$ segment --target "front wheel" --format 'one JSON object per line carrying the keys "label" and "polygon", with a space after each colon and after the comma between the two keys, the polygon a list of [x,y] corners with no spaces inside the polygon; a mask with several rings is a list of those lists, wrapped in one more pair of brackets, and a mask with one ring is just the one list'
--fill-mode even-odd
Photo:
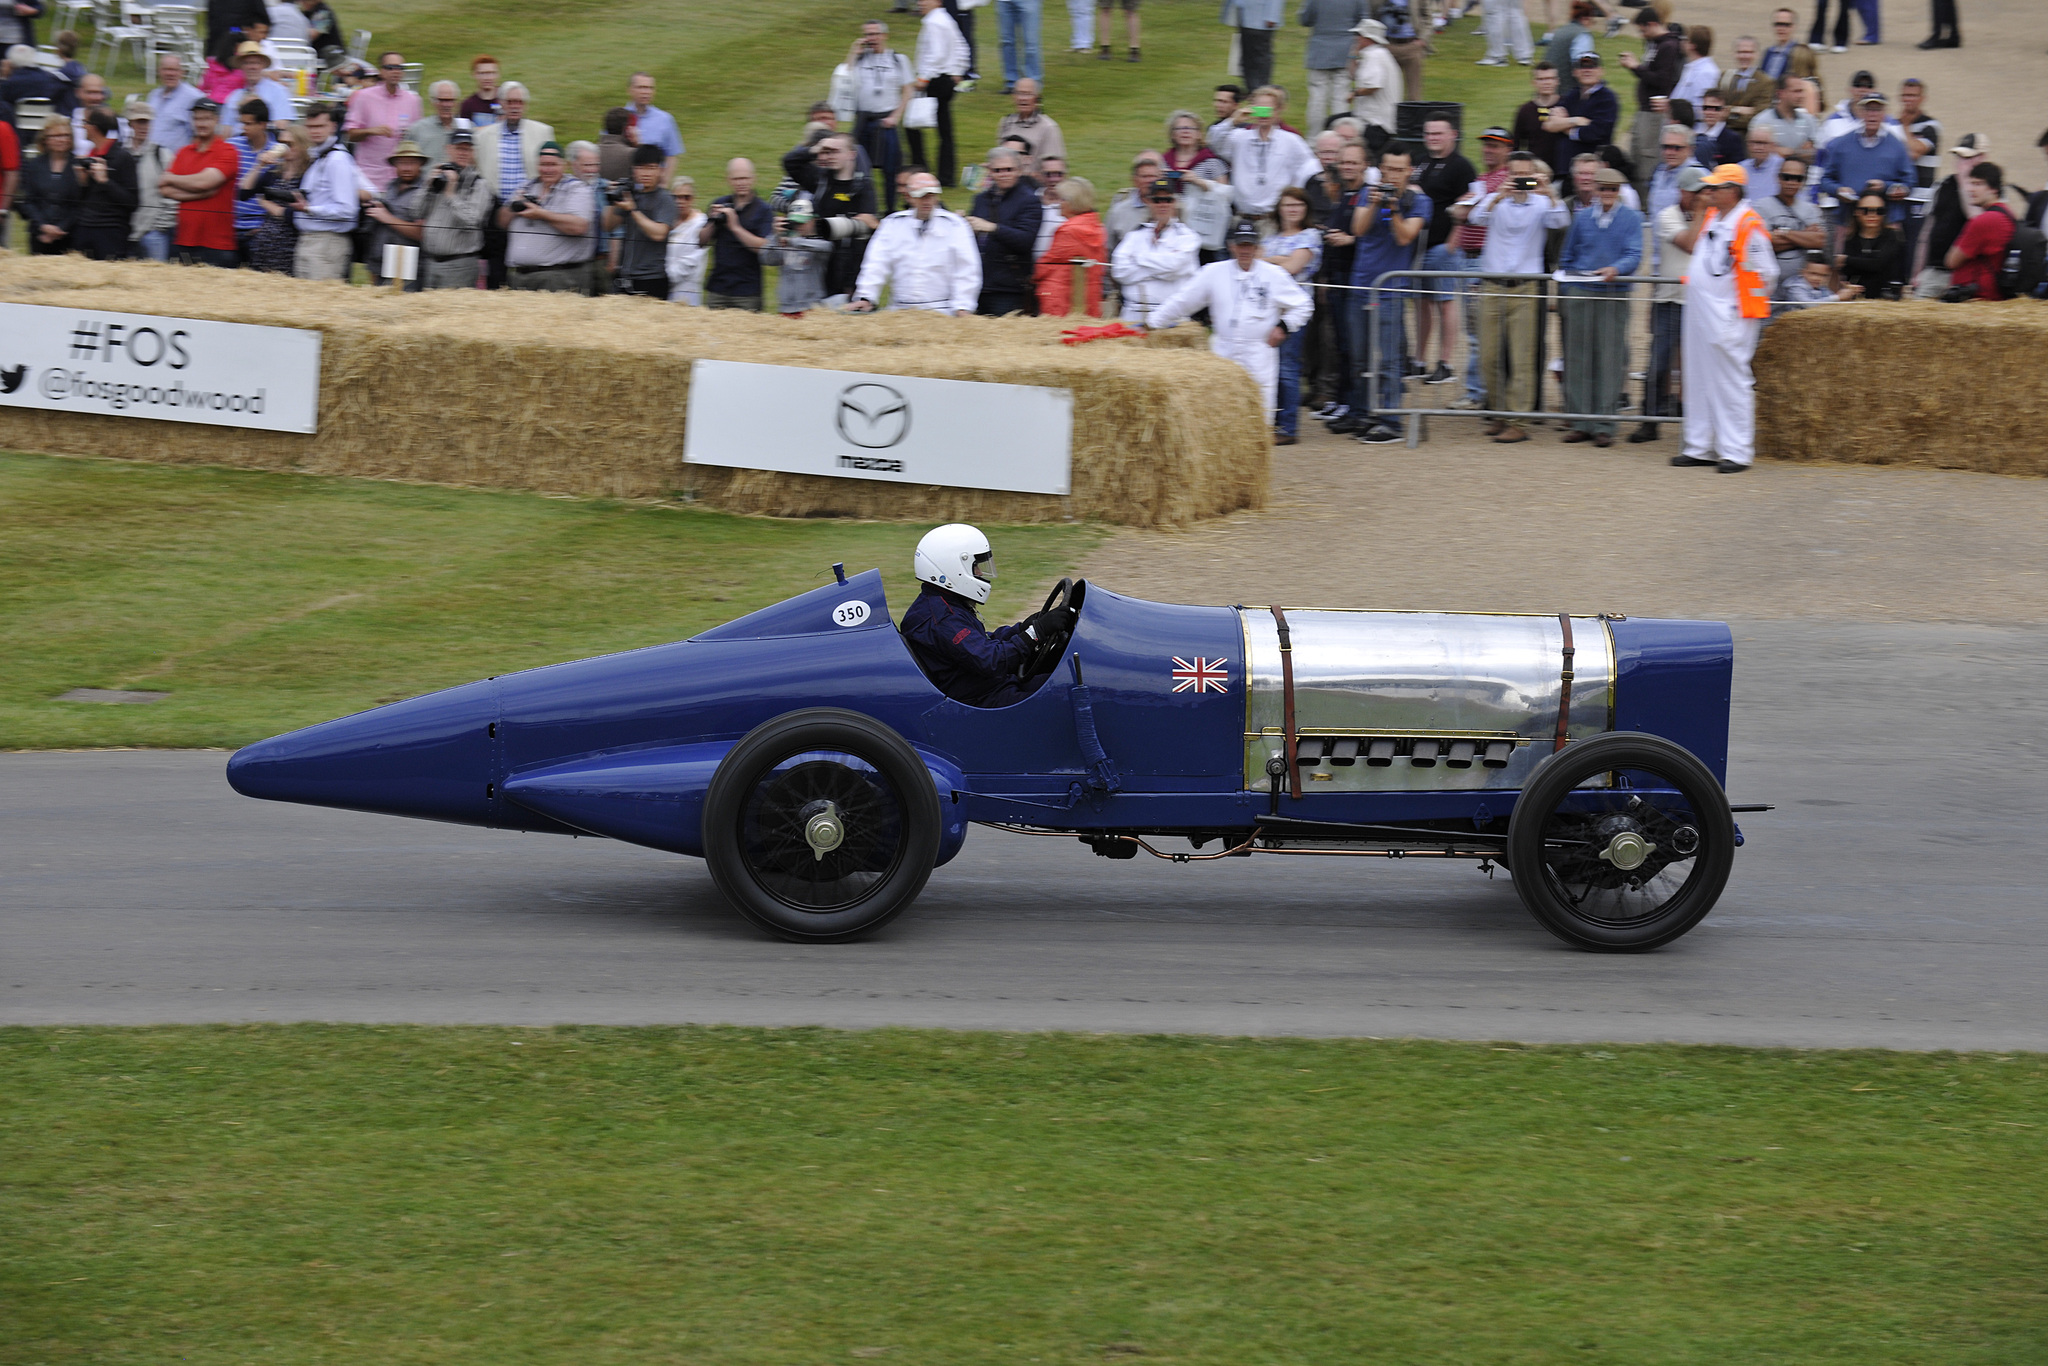
{"label": "front wheel", "polygon": [[795,942],[839,942],[873,931],[899,914],[919,895],[936,862],[942,818],[931,773],[913,748],[891,729],[860,713],[819,707],[786,714],[758,726],[728,753],[710,783],[703,811],[703,844],[707,865],[719,889],[749,920],[772,933]]}
{"label": "front wheel", "polygon": [[1540,766],[1516,803],[1509,824],[1508,855],[1517,892],[1536,921],[1574,947],[1607,952],[1645,951],[1679,939],[1709,913],[1727,883],[1735,845],[1735,828],[1723,789],[1703,763],[1684,748],[1651,734],[1615,732],[1570,745]]}

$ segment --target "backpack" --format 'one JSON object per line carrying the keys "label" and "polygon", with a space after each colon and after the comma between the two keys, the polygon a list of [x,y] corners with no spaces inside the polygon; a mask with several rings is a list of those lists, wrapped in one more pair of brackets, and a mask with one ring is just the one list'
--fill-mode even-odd
{"label": "backpack", "polygon": [[2016,220],[2014,230],[2008,244],[2004,262],[1996,277],[2000,296],[2007,299],[2031,297],[2048,277],[2048,238],[2040,228]]}

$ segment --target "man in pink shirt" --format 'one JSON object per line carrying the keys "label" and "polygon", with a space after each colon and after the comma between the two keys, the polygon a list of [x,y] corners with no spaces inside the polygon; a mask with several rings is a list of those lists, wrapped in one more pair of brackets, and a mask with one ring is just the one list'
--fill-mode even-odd
{"label": "man in pink shirt", "polygon": [[422,115],[422,102],[417,94],[401,87],[404,68],[402,54],[394,51],[380,54],[378,66],[380,84],[360,90],[350,99],[345,126],[346,136],[360,170],[379,192],[387,188],[395,173],[387,158],[408,126]]}

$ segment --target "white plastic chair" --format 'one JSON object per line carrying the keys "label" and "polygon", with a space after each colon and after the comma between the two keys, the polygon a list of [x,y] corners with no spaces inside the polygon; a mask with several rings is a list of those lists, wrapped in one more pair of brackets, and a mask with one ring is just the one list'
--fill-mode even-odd
{"label": "white plastic chair", "polygon": [[424,63],[408,62],[403,64],[403,71],[401,83],[402,88],[418,94],[419,87],[424,75]]}
{"label": "white plastic chair", "polygon": [[311,45],[291,40],[272,40],[272,45],[276,50],[277,58],[274,64],[277,68],[285,70],[316,70],[318,65],[317,53]]}
{"label": "white plastic chair", "polygon": [[23,143],[32,141],[32,135],[40,132],[52,115],[52,102],[47,99],[24,99],[16,104],[14,125]]}
{"label": "white plastic chair", "polygon": [[109,53],[104,74],[110,77],[118,66],[123,47],[133,45],[138,66],[147,64],[151,34],[145,14],[116,0],[94,0],[93,8],[95,28],[94,44],[88,55],[87,68],[92,69],[99,53],[103,48]]}
{"label": "white plastic chair", "polygon": [[150,56],[152,71],[162,55],[178,55],[187,65],[189,70],[204,69],[204,45],[200,33],[201,12],[197,8],[183,5],[160,5],[147,12],[147,22],[151,33]]}

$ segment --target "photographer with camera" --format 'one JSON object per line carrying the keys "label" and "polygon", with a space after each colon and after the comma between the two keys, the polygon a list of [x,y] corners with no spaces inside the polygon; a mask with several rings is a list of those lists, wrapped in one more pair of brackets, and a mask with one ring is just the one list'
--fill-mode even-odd
{"label": "photographer with camera", "polygon": [[812,199],[801,192],[786,194],[779,192],[771,200],[771,208],[777,210],[774,233],[761,253],[762,263],[778,267],[778,312],[785,317],[798,318],[807,310],[820,304],[825,299],[825,267],[832,250],[831,242],[820,238]]}
{"label": "photographer with camera", "polygon": [[495,205],[495,198],[477,166],[474,133],[468,129],[457,129],[448,137],[447,160],[427,174],[421,214],[421,285],[422,289],[476,288],[479,264],[485,245],[484,227]]}
{"label": "photographer with camera", "polygon": [[90,143],[72,163],[79,185],[75,219],[69,245],[94,260],[122,260],[133,255],[129,235],[130,222],[139,200],[134,160],[117,140],[118,121],[112,110],[99,106],[89,111],[86,122]]}
{"label": "photographer with camera", "polygon": [[[426,185],[423,175],[426,163],[426,156],[416,144],[402,140],[387,159],[394,176],[365,210],[367,218],[375,225],[370,235],[369,266],[373,284],[388,283],[381,273],[385,247],[391,245],[417,245],[421,239]],[[423,287],[423,279],[416,276],[407,292],[416,292]]]}
{"label": "photographer with camera", "polygon": [[538,174],[498,210],[498,224],[507,234],[507,285],[514,289],[583,293],[589,285],[589,262],[595,254],[591,228],[597,214],[592,188],[580,179],[566,174],[567,164],[561,145],[551,140],[541,145],[536,159]]}
{"label": "photographer with camera", "polygon": [[[1550,179],[1549,167],[1529,151],[1516,151],[1507,158],[1508,177],[1502,187],[1479,197],[1468,210],[1467,222],[1487,231],[1478,264],[1483,276],[1542,273],[1548,233],[1570,226],[1570,215]],[[1481,279],[1479,346],[1487,409],[1508,412],[1535,412],[1540,378],[1536,341],[1540,317],[1538,280]],[[1521,419],[1495,418],[1485,428],[1496,443],[1507,444],[1529,440]]]}
{"label": "photographer with camera", "polygon": [[815,235],[831,244],[831,254],[825,266],[824,290],[827,296],[852,295],[870,238],[880,223],[872,178],[859,169],[860,148],[850,134],[837,132],[826,135],[815,145],[809,189],[816,218]]}
{"label": "photographer with camera", "polygon": [[624,229],[618,269],[621,292],[666,301],[670,289],[665,267],[666,241],[678,218],[677,202],[661,184],[666,157],[661,147],[649,144],[634,148],[630,181],[609,185],[604,220],[606,229]]}
{"label": "photographer with camera", "polygon": [[[1413,270],[1433,208],[1430,198],[1409,186],[1414,157],[1406,143],[1391,142],[1381,151],[1379,182],[1361,188],[1351,217],[1350,234],[1355,240],[1350,296],[1347,305],[1352,371],[1356,377],[1347,415],[1330,425],[1333,432],[1351,432],[1361,442],[1380,445],[1402,439],[1398,423],[1377,415],[1375,409],[1401,406],[1406,365],[1405,302],[1415,282],[1396,279],[1383,288],[1376,306],[1368,287],[1389,270]],[[1377,393],[1373,375],[1363,370],[1370,358],[1377,370]],[[1377,337],[1378,354],[1374,358],[1368,340]]]}
{"label": "photographer with camera", "polygon": [[717,198],[707,212],[707,221],[700,233],[700,242],[712,248],[711,265],[702,291],[705,308],[762,311],[763,281],[759,253],[773,231],[775,213],[754,194],[755,168],[749,159],[737,156],[727,163],[726,176],[731,193]]}

